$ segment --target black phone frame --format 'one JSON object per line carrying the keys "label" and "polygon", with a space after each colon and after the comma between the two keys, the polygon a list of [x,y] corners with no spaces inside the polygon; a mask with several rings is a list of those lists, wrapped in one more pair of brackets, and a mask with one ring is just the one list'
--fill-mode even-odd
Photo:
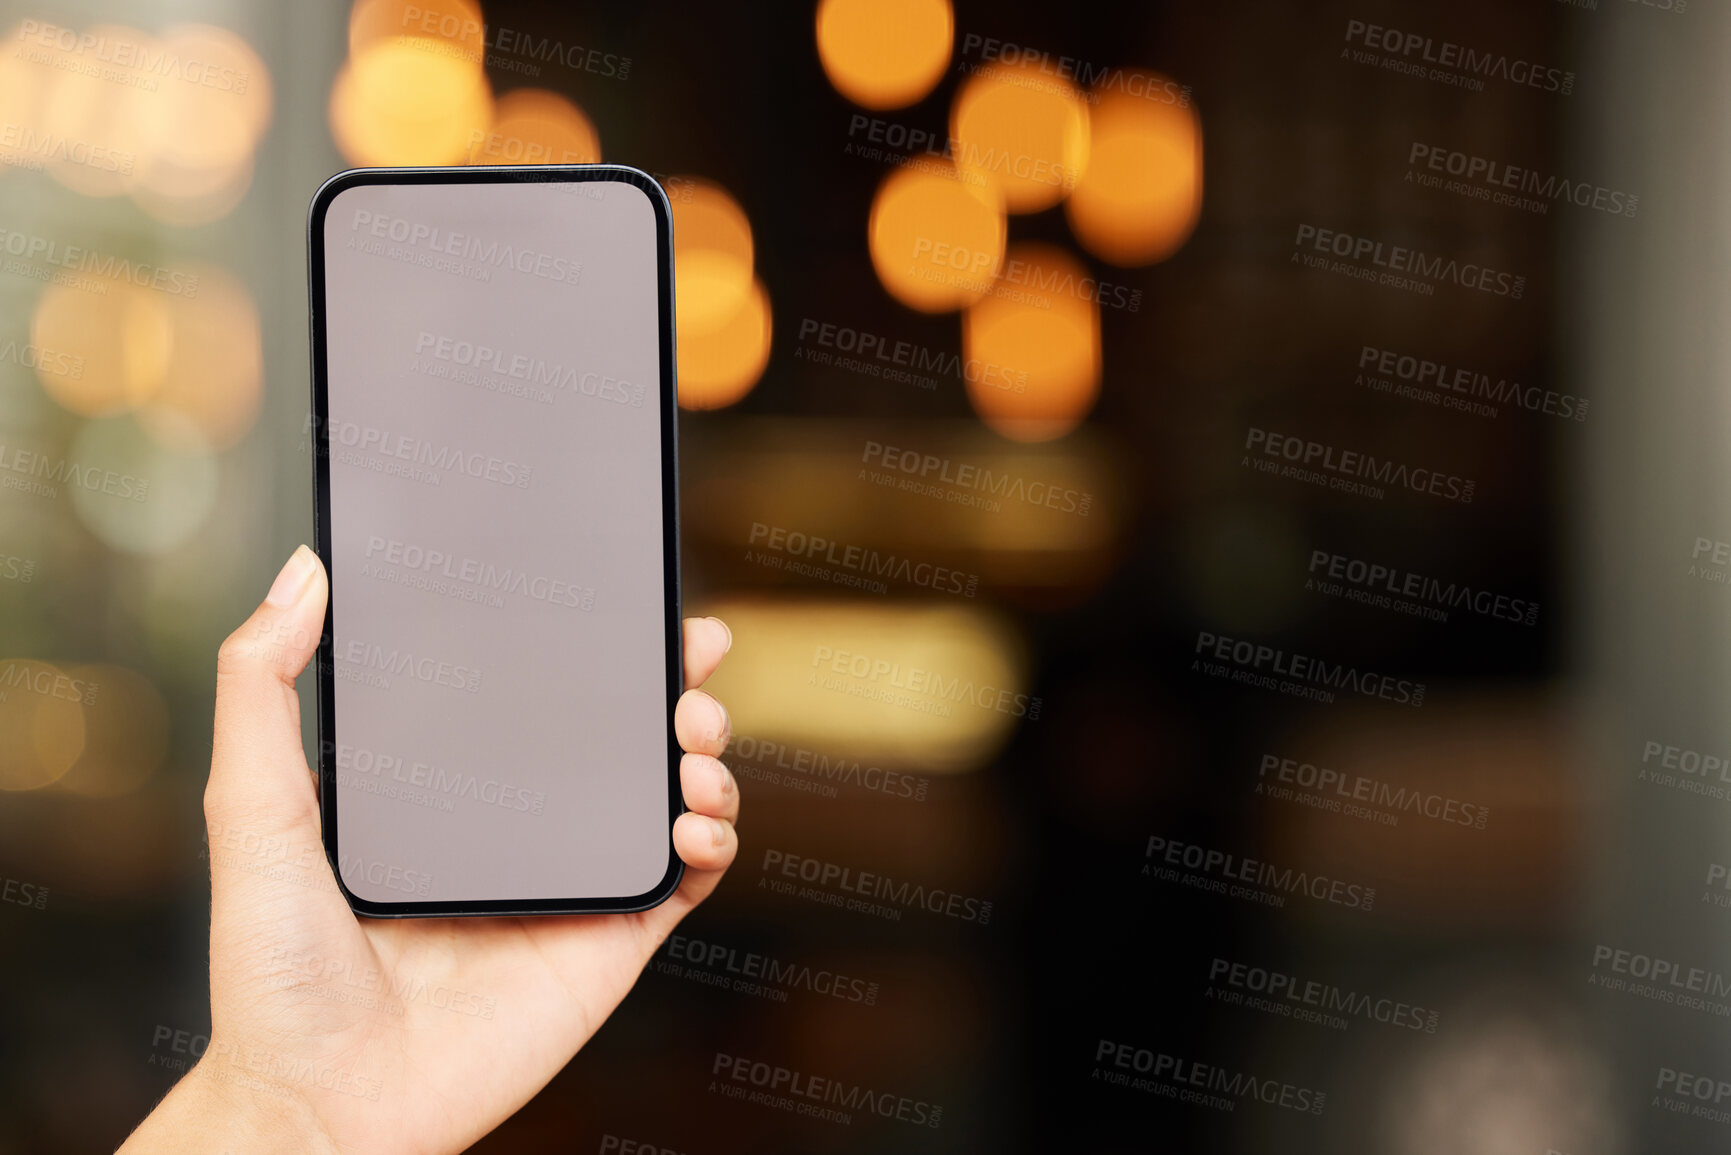
{"label": "black phone frame", "polygon": [[679,775],[682,752],[673,727],[674,709],[684,686],[679,547],[676,369],[671,205],[659,183],[647,173],[627,165],[568,165],[350,169],[332,176],[315,192],[308,215],[308,239],[316,549],[329,574],[335,572],[332,563],[324,231],[327,214],[338,194],[355,187],[383,184],[567,183],[600,181],[632,185],[647,194],[656,219],[660,342],[659,416],[661,423],[663,550],[666,620],[668,799],[667,871],[660,883],[645,893],[633,896],[556,899],[379,902],[357,896],[345,885],[340,867],[335,738],[333,613],[336,594],[334,577],[317,652],[318,774],[323,846],[339,891],[357,914],[378,918],[551,915],[636,912],[653,908],[673,895],[683,876],[684,864],[672,845],[671,826],[684,810]]}

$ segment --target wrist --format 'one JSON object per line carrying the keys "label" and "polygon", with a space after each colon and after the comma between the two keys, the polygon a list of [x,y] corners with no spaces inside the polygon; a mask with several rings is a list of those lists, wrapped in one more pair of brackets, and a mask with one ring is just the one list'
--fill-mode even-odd
{"label": "wrist", "polygon": [[333,1153],[338,1150],[323,1129],[311,1104],[293,1088],[208,1052],[166,1095],[120,1150],[127,1155],[143,1155],[158,1151],[186,1155],[244,1150],[250,1153]]}

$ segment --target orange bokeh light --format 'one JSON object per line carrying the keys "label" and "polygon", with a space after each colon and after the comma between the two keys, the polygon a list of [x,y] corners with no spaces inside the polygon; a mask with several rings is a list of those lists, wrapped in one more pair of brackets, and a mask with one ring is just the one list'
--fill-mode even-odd
{"label": "orange bokeh light", "polygon": [[171,354],[173,335],[168,299],[163,294],[126,282],[112,282],[107,293],[91,293],[69,285],[49,285],[38,300],[31,322],[31,342],[43,352],[35,371],[47,394],[69,411],[87,417],[109,416],[135,407],[149,399],[161,387]]}
{"label": "orange bokeh light", "polygon": [[[1186,241],[1198,223],[1202,204],[1203,154],[1201,125],[1193,108],[1177,103],[1159,103],[1116,88],[1102,91],[1090,117],[1090,161],[1066,204],[1069,224],[1080,243],[1098,257],[1121,266],[1147,265],[1169,257]],[[1148,91],[1165,88],[1163,79],[1152,78]]]}
{"label": "orange bokeh light", "polygon": [[949,63],[954,40],[954,17],[949,0],[821,0],[816,13],[816,40],[820,61],[832,85],[846,98],[868,109],[883,110],[905,107],[923,98],[941,79]]}
{"label": "orange bokeh light", "polygon": [[678,398],[680,406],[687,409],[714,409],[734,404],[750,392],[765,370],[770,350],[772,324],[770,304],[762,284],[754,279],[739,309],[720,325],[693,334],[680,322],[677,335]]}
{"label": "orange bokeh light", "polygon": [[944,172],[900,168],[884,180],[874,197],[868,230],[870,254],[878,276],[887,291],[904,304],[924,312],[951,312],[979,299],[990,287],[1003,259],[1007,225],[995,189],[972,186],[951,166]]}
{"label": "orange bokeh light", "polygon": [[951,112],[951,134],[959,168],[993,182],[1004,195],[1007,211],[1017,214],[1042,210],[1059,202],[1084,174],[1089,156],[1088,111],[1079,90],[1068,80],[1044,71],[1030,62],[1010,65],[992,64],[970,79],[958,93]]}
{"label": "orange bokeh light", "polygon": [[485,30],[480,5],[473,0],[358,0],[351,12],[349,26],[349,53],[354,56],[377,44],[410,38],[422,41],[424,46],[478,66],[483,63]]}
{"label": "orange bokeh light", "polygon": [[197,295],[169,298],[168,306],[172,338],[162,383],[137,414],[141,426],[151,438],[169,449],[227,449],[239,441],[255,422],[262,399],[263,369],[262,332],[258,311],[247,288],[233,275],[211,264],[192,267],[199,279]]}
{"label": "orange bokeh light", "polygon": [[719,327],[734,317],[745,304],[753,282],[754,244],[750,223],[739,203],[717,184],[696,178],[680,178],[679,196],[670,197],[674,226],[676,313],[680,334],[699,334]]}
{"label": "orange bokeh light", "polygon": [[351,56],[334,82],[330,102],[330,125],[338,147],[352,163],[375,166],[460,164],[487,132],[493,115],[490,89],[478,61],[465,58],[444,41],[412,37],[391,37],[375,40]]}
{"label": "orange bokeh light", "polygon": [[474,165],[588,164],[601,160],[600,138],[590,119],[566,97],[541,89],[518,89],[499,97],[494,106],[492,123],[487,130],[469,143],[465,162]]}
{"label": "orange bokeh light", "polygon": [[1047,441],[1068,433],[1089,413],[1099,394],[1101,371],[1099,306],[1083,288],[1090,273],[1076,258],[1056,246],[1027,242],[1010,247],[1000,287],[969,308],[963,318],[964,357],[992,371],[968,374],[967,396],[984,422],[1003,436],[1023,442]]}

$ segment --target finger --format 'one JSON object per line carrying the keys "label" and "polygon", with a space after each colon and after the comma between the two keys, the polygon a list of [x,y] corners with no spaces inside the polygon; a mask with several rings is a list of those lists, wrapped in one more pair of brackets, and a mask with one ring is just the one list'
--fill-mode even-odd
{"label": "finger", "polygon": [[736,823],[739,810],[739,795],[735,779],[728,767],[715,757],[698,753],[686,753],[681,760],[681,780],[684,803],[690,811]]}
{"label": "finger", "polygon": [[672,839],[675,850],[686,866],[681,882],[673,895],[665,902],[641,914],[641,927],[646,932],[644,958],[659,945],[687,913],[706,899],[716,888],[738,851],[737,831],[731,821],[694,812],[680,815],[673,828]]}
{"label": "finger", "polygon": [[713,673],[732,645],[731,631],[720,619],[713,617],[685,619],[683,626],[685,687],[690,690],[701,686]]}
{"label": "finger", "polygon": [[293,553],[255,613],[223,643],[218,653],[212,765],[205,795],[205,811],[214,831],[218,825],[243,825],[255,834],[305,833],[307,826],[317,837],[317,806],[301,742],[299,706],[293,683],[317,648],[324,622],[329,587],[320,561],[304,544]]}
{"label": "finger", "polygon": [[719,756],[723,751],[731,735],[731,723],[726,711],[714,697],[701,690],[687,690],[676,704],[674,721],[676,734],[682,749],[688,752]]}

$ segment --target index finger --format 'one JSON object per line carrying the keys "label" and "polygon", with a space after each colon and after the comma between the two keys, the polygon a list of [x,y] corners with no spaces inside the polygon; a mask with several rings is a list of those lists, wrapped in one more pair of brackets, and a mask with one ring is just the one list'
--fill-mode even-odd
{"label": "index finger", "polygon": [[714,672],[732,645],[731,630],[719,619],[714,617],[686,618],[683,624],[685,689],[694,689],[701,686]]}

